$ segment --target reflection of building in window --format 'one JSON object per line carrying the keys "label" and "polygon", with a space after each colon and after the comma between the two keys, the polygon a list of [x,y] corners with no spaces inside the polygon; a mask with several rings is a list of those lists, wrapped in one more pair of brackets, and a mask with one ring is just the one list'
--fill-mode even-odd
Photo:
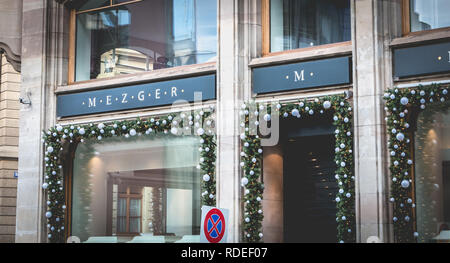
{"label": "reflection of building in window", "polygon": [[76,19],[76,44],[75,81],[79,81],[113,76],[121,74],[137,73],[171,67],[215,61],[217,46],[217,30],[216,1],[206,0],[155,0],[153,1],[141,1],[104,9],[78,13]]}
{"label": "reflection of building in window", "polygon": [[144,54],[134,50],[125,48],[117,48],[101,54],[101,58],[100,73],[96,78],[110,77],[123,74],[127,74],[147,71],[153,69],[154,60],[150,58]]}

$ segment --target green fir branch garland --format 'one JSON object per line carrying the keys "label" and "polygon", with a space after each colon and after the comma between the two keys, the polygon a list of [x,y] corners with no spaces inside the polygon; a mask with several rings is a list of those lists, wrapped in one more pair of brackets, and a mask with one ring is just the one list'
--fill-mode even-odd
{"label": "green fir branch garland", "polygon": [[389,199],[393,206],[393,214],[392,221],[394,225],[394,235],[396,242],[415,242],[418,235],[414,230],[413,213],[415,208],[414,199],[412,195],[412,178],[411,176],[414,162],[410,144],[413,139],[413,128],[408,121],[410,121],[412,113],[418,110],[424,110],[427,104],[434,103],[441,103],[449,100],[448,85],[433,84],[428,86],[419,85],[418,87],[410,88],[394,88],[387,90],[384,96],[386,103],[385,109],[387,116],[385,119],[387,123],[387,132],[389,136],[388,144],[390,160],[391,196]]}
{"label": "green fir branch garland", "polygon": [[43,132],[43,139],[45,154],[44,182],[42,186],[46,194],[47,200],[47,210],[45,214],[47,219],[48,235],[49,243],[65,243],[65,228],[66,200],[65,195],[62,154],[64,149],[71,144],[82,143],[86,140],[99,141],[105,138],[116,136],[126,139],[136,136],[154,136],[158,134],[187,135],[196,135],[201,137],[200,157],[200,164],[196,167],[202,170],[202,205],[215,206],[216,202],[215,167],[216,155],[215,118],[214,107],[195,111],[143,119],[116,121],[105,123],[78,125],[55,126]]}
{"label": "green fir branch garland", "polygon": [[305,118],[314,118],[315,114],[324,114],[328,111],[333,112],[333,123],[336,128],[335,132],[336,144],[335,152],[336,172],[335,176],[340,190],[335,199],[337,207],[336,219],[338,226],[337,242],[356,242],[355,229],[355,204],[353,146],[352,121],[352,109],[344,95],[335,95],[286,103],[272,103],[274,107],[270,107],[265,103],[248,103],[243,105],[240,114],[242,120],[241,124],[242,132],[241,136],[242,147],[240,164],[242,176],[241,185],[244,189],[243,239],[247,242],[262,242],[263,238],[262,227],[263,214],[262,205],[264,186],[261,180],[262,166],[262,154],[261,139],[255,132],[261,121],[271,122],[271,111],[275,110],[280,118],[296,117],[300,119]]}

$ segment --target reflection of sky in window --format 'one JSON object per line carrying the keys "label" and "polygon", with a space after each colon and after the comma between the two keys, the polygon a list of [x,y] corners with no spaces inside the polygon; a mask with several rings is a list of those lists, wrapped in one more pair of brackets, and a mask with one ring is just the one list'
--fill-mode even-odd
{"label": "reflection of sky in window", "polygon": [[216,52],[217,32],[217,4],[215,0],[173,0],[174,8],[174,40],[177,41],[187,39],[191,39],[196,42],[197,50],[198,53],[211,52]]}
{"label": "reflection of sky in window", "polygon": [[117,22],[119,26],[129,25],[131,21],[131,19],[130,14],[128,10],[109,10],[111,11],[101,12],[100,14],[103,25],[110,27],[114,27],[115,26],[115,22],[116,21],[111,21],[113,17]]}
{"label": "reflection of sky in window", "polygon": [[194,5],[194,0],[173,0],[173,4],[174,36],[175,41],[181,40],[188,39],[192,38],[194,33],[194,22],[193,24],[194,19],[193,15]]}
{"label": "reflection of sky in window", "polygon": [[430,27],[430,29],[442,27],[450,26],[450,17],[449,13],[450,7],[450,0],[413,0],[411,2],[412,18],[416,18],[420,22],[424,23]]}

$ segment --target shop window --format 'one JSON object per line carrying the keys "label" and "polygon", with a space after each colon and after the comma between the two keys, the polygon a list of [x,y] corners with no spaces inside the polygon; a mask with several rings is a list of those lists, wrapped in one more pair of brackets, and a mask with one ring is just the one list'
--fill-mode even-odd
{"label": "shop window", "polygon": [[428,109],[420,113],[417,122],[417,129],[415,133],[414,147],[415,149],[415,179],[416,225],[419,242],[438,242],[450,240],[450,114],[449,110],[450,102],[442,105],[429,106]]}
{"label": "shop window", "polygon": [[265,24],[263,30],[264,39],[263,48],[263,53],[277,52],[340,42],[351,41],[350,0],[263,0],[263,23]]}
{"label": "shop window", "polygon": [[78,145],[73,162],[73,172],[71,185],[70,216],[70,235],[79,237],[82,242],[151,242],[175,242],[184,239],[199,240],[200,230],[201,202],[201,178],[200,173],[196,166],[199,162],[199,139],[195,137],[174,137],[166,136],[149,137],[141,136],[125,139],[117,137],[108,138],[101,141],[87,141]]}
{"label": "shop window", "polygon": [[406,3],[404,7],[408,13],[406,14],[405,21],[407,25],[409,21],[409,28],[405,28],[410,32],[414,32],[442,28],[450,26],[450,1],[446,0],[406,0]]}
{"label": "shop window", "polygon": [[216,60],[217,46],[217,2],[210,0],[144,0],[124,1],[114,0],[100,1],[80,1],[81,6],[76,6],[72,16],[72,32],[73,36],[69,74],[69,82],[112,77],[118,75],[143,72],[172,67],[210,62]]}

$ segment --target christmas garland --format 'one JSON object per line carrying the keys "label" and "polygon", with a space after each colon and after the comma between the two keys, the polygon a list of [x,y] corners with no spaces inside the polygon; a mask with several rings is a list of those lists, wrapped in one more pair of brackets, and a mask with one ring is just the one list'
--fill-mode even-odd
{"label": "christmas garland", "polygon": [[428,86],[420,86],[413,88],[406,88],[400,89],[396,88],[390,89],[383,95],[386,102],[385,110],[387,114],[386,120],[387,124],[387,133],[390,134],[388,144],[390,159],[391,193],[390,201],[393,206],[393,215],[392,219],[394,226],[394,235],[397,242],[414,242],[419,234],[414,231],[413,213],[415,208],[414,200],[412,194],[412,179],[411,175],[414,161],[413,161],[410,144],[413,139],[413,129],[409,123],[412,113],[418,110],[424,110],[427,103],[438,103],[448,101],[448,86],[442,86],[437,84],[433,84]]}
{"label": "christmas garland", "polygon": [[79,125],[55,126],[43,132],[43,139],[45,154],[44,182],[42,186],[46,193],[47,199],[47,209],[46,213],[49,241],[53,243],[64,243],[65,233],[64,229],[65,223],[65,212],[66,206],[62,155],[65,147],[69,147],[84,142],[85,140],[100,141],[105,138],[116,136],[122,136],[126,139],[136,136],[153,136],[157,134],[188,135],[196,135],[200,137],[200,162],[197,168],[202,170],[202,205],[215,206],[216,202],[216,191],[215,168],[216,152],[214,110],[211,106],[210,109],[206,109],[145,119],[127,120],[104,123]]}
{"label": "christmas garland", "polygon": [[[241,140],[242,144],[241,159],[241,185],[244,189],[243,239],[247,242],[259,242],[263,241],[262,224],[263,217],[262,202],[264,186],[261,181],[262,165],[262,155],[261,138],[256,131],[261,122],[270,122],[272,117],[277,115],[281,118],[295,117],[300,119],[305,118],[312,118],[318,114],[333,113],[333,123],[336,128],[335,132],[336,144],[335,152],[336,172],[335,177],[339,187],[339,191],[336,196],[338,233],[337,239],[340,243],[349,242],[355,242],[355,210],[354,187],[354,164],[353,160],[352,109],[344,95],[337,95],[317,98],[310,100],[306,99],[291,103],[272,103],[272,108],[266,103],[249,103],[242,105],[241,116]],[[274,109],[275,115],[271,114]]]}

